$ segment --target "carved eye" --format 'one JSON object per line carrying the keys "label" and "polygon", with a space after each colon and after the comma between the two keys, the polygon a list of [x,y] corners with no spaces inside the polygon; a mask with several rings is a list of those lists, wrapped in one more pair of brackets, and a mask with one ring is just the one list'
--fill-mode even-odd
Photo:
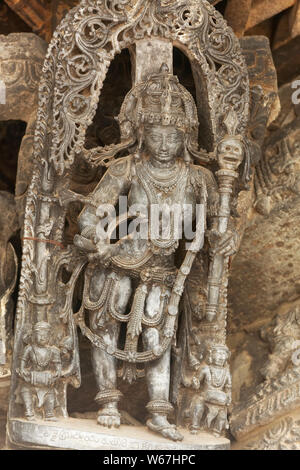
{"label": "carved eye", "polygon": [[231,146],[229,146],[227,145],[225,149],[227,151],[231,151]]}

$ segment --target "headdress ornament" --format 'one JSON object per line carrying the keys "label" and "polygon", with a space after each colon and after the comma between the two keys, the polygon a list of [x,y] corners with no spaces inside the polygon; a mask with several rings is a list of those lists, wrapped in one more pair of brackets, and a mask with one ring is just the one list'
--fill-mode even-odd
{"label": "headdress ornament", "polygon": [[184,86],[180,84],[178,77],[174,76],[169,70],[167,64],[163,63],[160,68],[159,72],[151,74],[142,82],[134,86],[126,96],[122,105],[119,116],[116,118],[120,125],[121,137],[121,143],[101,148],[93,149],[85,152],[86,159],[94,166],[97,165],[109,166],[114,159],[116,154],[129,148],[133,149],[136,144],[140,142],[143,129],[145,125],[153,125],[155,124],[164,126],[172,125],[184,132],[189,154],[185,159],[190,162],[191,156],[204,162],[210,161],[205,151],[198,151],[198,129],[199,125],[197,108],[193,97]]}
{"label": "headdress ornament", "polygon": [[118,120],[120,124],[122,139],[128,139],[128,132],[136,133],[140,126],[147,124],[156,124],[164,126],[173,125],[185,132],[192,132],[197,142],[198,130],[198,122],[197,109],[192,95],[179,82],[178,78],[170,73],[168,66],[163,63],[158,73],[151,74],[146,80],[132,89],[125,98]]}
{"label": "headdress ornament", "polygon": [[37,323],[33,326],[33,331],[36,332],[44,330],[50,331],[51,329],[51,325],[49,323],[42,321]]}
{"label": "headdress ornament", "polygon": [[219,350],[225,351],[228,357],[230,356],[230,352],[227,346],[222,344],[214,344],[209,347],[209,352],[212,353],[216,351],[221,351]]}

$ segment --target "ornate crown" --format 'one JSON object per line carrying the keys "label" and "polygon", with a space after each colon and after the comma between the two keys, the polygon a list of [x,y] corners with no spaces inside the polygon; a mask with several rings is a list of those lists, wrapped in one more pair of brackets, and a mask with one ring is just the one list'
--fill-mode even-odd
{"label": "ornate crown", "polygon": [[229,358],[231,354],[230,351],[226,345],[222,344],[213,344],[208,347],[209,354],[211,354],[216,351],[222,351],[226,353],[228,358]]}
{"label": "ornate crown", "polygon": [[133,146],[138,143],[142,128],[148,124],[158,124],[164,126],[173,125],[184,132],[186,137],[188,151],[191,157],[198,159],[203,162],[209,161],[209,157],[206,152],[202,150],[198,151],[198,127],[199,125],[197,108],[193,96],[189,93],[185,87],[181,85],[177,77],[170,73],[168,66],[163,63],[160,68],[159,73],[152,74],[143,82],[133,87],[126,96],[122,105],[120,113],[117,119],[120,125],[121,137],[121,143],[105,147],[99,147],[85,152],[85,157],[93,167],[98,165],[109,166],[117,153]]}
{"label": "ornate crown", "polygon": [[128,138],[128,132],[136,133],[136,131],[141,125],[148,124],[173,125],[186,132],[193,132],[197,141],[198,127],[198,122],[197,109],[193,97],[179,82],[178,78],[169,72],[169,68],[166,64],[162,64],[159,73],[151,74],[147,80],[136,86],[128,93],[124,100],[118,120],[120,125],[122,138]]}

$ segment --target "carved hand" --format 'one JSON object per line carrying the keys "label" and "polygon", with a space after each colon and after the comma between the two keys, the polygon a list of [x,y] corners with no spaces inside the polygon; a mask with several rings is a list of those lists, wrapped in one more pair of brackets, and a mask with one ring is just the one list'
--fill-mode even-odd
{"label": "carved hand", "polygon": [[122,247],[126,245],[131,243],[134,238],[134,234],[130,234],[125,237],[121,238],[117,243],[111,244],[107,243],[102,240],[96,243],[97,253],[91,254],[89,255],[89,259],[92,260],[96,258],[100,260],[103,265],[108,266],[110,262],[110,259],[116,256],[120,253]]}
{"label": "carved hand", "polygon": [[228,257],[233,255],[237,252],[239,245],[239,234],[235,231],[228,230],[226,233],[222,234],[215,229],[211,229],[207,234],[209,243],[211,248],[211,255],[219,254],[225,256],[223,257]]}
{"label": "carved hand", "polygon": [[96,246],[98,252],[91,254],[88,256],[90,260],[98,259],[105,267],[109,266],[111,258],[115,256],[120,248],[115,244],[110,245],[112,244],[102,242],[98,242]]}
{"label": "carved hand", "polygon": [[91,199],[82,195],[76,193],[70,190],[66,189],[61,191],[60,190],[59,199],[60,205],[65,208],[66,208],[73,202],[81,202],[85,204],[91,203]]}
{"label": "carved hand", "polygon": [[31,375],[29,371],[25,369],[21,368],[22,369],[17,369],[17,373],[25,382],[30,383]]}
{"label": "carved hand", "polygon": [[232,400],[231,392],[229,393],[227,393],[227,396],[226,405],[230,406],[229,405],[231,404]]}
{"label": "carved hand", "polygon": [[198,378],[194,377],[193,376],[192,382],[192,386],[195,390],[199,390],[200,386],[200,382]]}

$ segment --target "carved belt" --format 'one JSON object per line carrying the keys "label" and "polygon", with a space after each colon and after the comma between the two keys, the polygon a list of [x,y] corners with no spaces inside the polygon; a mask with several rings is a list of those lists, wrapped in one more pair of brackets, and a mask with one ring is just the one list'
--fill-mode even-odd
{"label": "carved belt", "polygon": [[[89,303],[88,298],[87,286],[85,284],[84,295],[84,301],[80,310],[75,316],[76,322],[80,328],[83,335],[89,339],[93,345],[104,350],[109,354],[120,360],[131,363],[142,363],[151,361],[161,357],[168,348],[175,332],[175,326],[178,311],[169,313],[168,305],[169,297],[166,292],[162,294],[163,299],[161,300],[159,312],[152,318],[146,318],[144,314],[145,306],[149,287],[147,282],[143,282],[137,287],[132,304],[131,312],[126,316],[116,311],[114,299],[117,289],[113,289],[114,285],[118,278],[114,272],[106,279],[103,291],[106,295],[106,300],[102,294],[97,302]],[[107,308],[107,312],[114,318],[119,321],[128,323],[127,330],[125,349],[121,350],[105,343],[103,339],[86,326],[84,315],[85,308],[92,308]],[[166,321],[161,333],[161,341],[153,350],[142,352],[137,352],[138,339],[142,329],[142,325],[150,327],[154,327],[162,324],[164,317]],[[168,316],[172,316],[173,320],[168,322]],[[169,327],[172,323],[172,328]]]}
{"label": "carved belt", "polygon": [[167,287],[172,288],[175,282],[177,274],[177,268],[166,270],[162,268],[159,270],[152,267],[143,267],[143,269],[131,269],[130,272],[127,269],[115,266],[116,265],[111,265],[109,269],[117,274],[121,274],[125,276],[128,276],[132,278],[139,279],[146,283],[156,283],[165,285]]}

